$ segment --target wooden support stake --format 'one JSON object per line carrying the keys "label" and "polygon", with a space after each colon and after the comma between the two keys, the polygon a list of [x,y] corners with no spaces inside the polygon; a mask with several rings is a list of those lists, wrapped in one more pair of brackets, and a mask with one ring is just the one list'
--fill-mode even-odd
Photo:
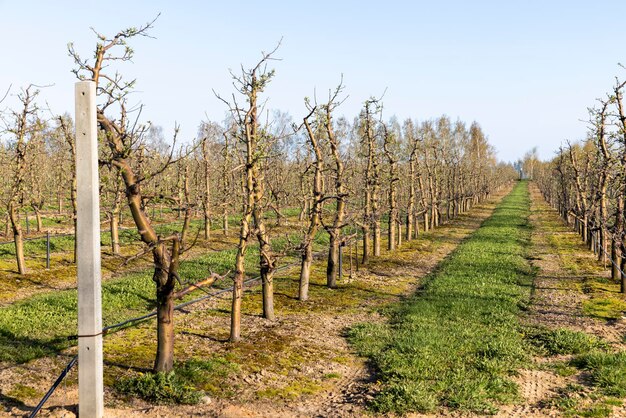
{"label": "wooden support stake", "polygon": [[48,230],[46,233],[46,269],[50,269],[50,233]]}

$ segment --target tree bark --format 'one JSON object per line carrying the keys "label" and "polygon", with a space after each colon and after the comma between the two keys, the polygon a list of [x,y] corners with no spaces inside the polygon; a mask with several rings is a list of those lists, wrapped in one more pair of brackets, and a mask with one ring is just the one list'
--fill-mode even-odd
{"label": "tree bark", "polygon": [[210,187],[210,170],[209,159],[208,138],[204,138],[202,145],[202,163],[204,171],[203,174],[203,184],[202,205],[204,221],[204,237],[206,240],[210,239],[211,220],[210,218],[211,214],[210,201],[211,192]]}
{"label": "tree bark", "polygon": [[308,300],[309,294],[309,290],[310,276],[313,259],[312,246],[306,246],[303,254],[301,260],[301,265],[299,281],[299,287],[298,298],[300,301],[304,301]]}
{"label": "tree bark", "polygon": [[[114,255],[120,255],[119,223],[119,218],[121,207],[121,198],[122,200],[121,190],[115,190],[115,196],[113,206],[109,215],[110,217],[109,221],[110,225],[111,245],[111,250]],[[119,184],[119,177],[115,184]]]}
{"label": "tree bark", "polygon": [[41,213],[40,207],[37,205],[31,205],[32,208],[35,213],[36,219],[36,231],[40,233],[43,227]]}
{"label": "tree bark", "polygon": [[[312,246],[321,223],[321,217],[323,193],[323,169],[324,169],[322,152],[317,138],[308,120],[315,111],[314,107],[309,114],[304,118],[303,123],[306,129],[308,141],[315,157],[315,161],[313,162],[314,174],[312,185],[312,205],[309,220],[309,225],[302,244],[302,259],[299,284],[299,300],[304,301],[308,299],[310,275],[313,258]],[[301,179],[301,187],[304,183]]]}
{"label": "tree bark", "polygon": [[8,212],[9,218],[12,226],[13,236],[16,254],[16,261],[19,274],[24,275],[27,271],[25,265],[25,260],[23,244],[23,238],[22,233],[21,226],[18,220],[14,204],[11,202],[9,203]]}
{"label": "tree bark", "polygon": [[361,264],[366,266],[369,262],[369,255],[371,251],[370,236],[370,231],[369,226],[366,226],[362,227],[362,233],[363,249],[362,260]]}
{"label": "tree bark", "polygon": [[119,230],[119,225],[117,213],[111,212],[110,221],[111,248],[113,255],[120,255]]}
{"label": "tree bark", "polygon": [[156,269],[154,275],[154,280],[157,285],[157,349],[154,370],[166,372],[173,370],[174,345],[173,295],[178,267],[179,242],[177,238],[173,240],[171,255],[171,260],[167,260],[168,256],[164,244],[158,244],[153,252]]}
{"label": "tree bark", "polygon": [[260,250],[260,274],[262,283],[263,315],[264,319],[275,320],[274,305],[273,278],[275,267],[275,261],[271,254],[271,249],[264,222],[259,208],[255,207],[253,214]]}
{"label": "tree bark", "polygon": [[[339,261],[339,250],[340,240],[335,236],[331,235],[329,239],[329,248],[327,268],[326,272],[327,280],[327,288],[336,288],[337,286],[338,267]],[[367,263],[365,260],[363,264]]]}

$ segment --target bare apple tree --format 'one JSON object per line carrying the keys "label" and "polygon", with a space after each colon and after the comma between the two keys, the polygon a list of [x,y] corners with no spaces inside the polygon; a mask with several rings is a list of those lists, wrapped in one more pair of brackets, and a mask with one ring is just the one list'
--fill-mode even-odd
{"label": "bare apple tree", "polygon": [[[140,108],[129,108],[128,96],[135,84],[135,80],[125,81],[119,73],[110,73],[110,65],[131,60],[134,54],[133,49],[126,43],[133,38],[149,36],[148,32],[153,26],[155,19],[140,27],[125,29],[111,37],[95,32],[98,40],[96,46],[93,60],[82,59],[70,42],[68,50],[76,65],[74,72],[79,80],[91,80],[96,83],[98,96],[100,100],[97,110],[97,119],[106,150],[101,163],[115,167],[121,175],[124,186],[126,200],[135,225],[143,243],[152,254],[154,266],[153,280],[156,286],[157,318],[157,350],[154,365],[154,371],[170,372],[173,368],[174,340],[173,295],[178,276],[179,256],[181,249],[179,234],[163,237],[157,234],[143,204],[142,183],[164,171],[173,161],[174,145],[162,165],[153,172],[147,173],[137,172],[134,160],[148,127],[138,122],[138,115],[133,115],[133,110],[140,114]],[[175,144],[178,129],[174,134]]]}
{"label": "bare apple tree", "polygon": [[268,70],[267,65],[280,45],[280,43],[270,53],[262,53],[262,57],[253,68],[247,70],[242,67],[240,75],[232,74],[237,91],[243,96],[248,104],[242,107],[233,93],[231,102],[217,95],[229,108],[238,128],[234,134],[243,150],[242,162],[244,171],[242,184],[243,198],[243,208],[235,264],[231,317],[230,341],[239,341],[241,337],[241,306],[245,274],[245,256],[250,236],[256,236],[259,246],[259,261],[263,300],[263,316],[267,319],[273,320],[275,316],[273,300],[273,275],[276,268],[276,258],[272,252],[269,235],[265,224],[262,201],[265,196],[264,164],[273,138],[261,127],[259,119],[259,94],[263,92],[275,73],[274,70]]}

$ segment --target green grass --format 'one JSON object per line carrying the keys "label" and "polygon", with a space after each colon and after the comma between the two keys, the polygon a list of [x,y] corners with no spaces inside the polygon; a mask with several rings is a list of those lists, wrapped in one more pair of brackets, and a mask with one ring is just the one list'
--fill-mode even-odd
{"label": "green grass", "polygon": [[603,395],[619,397],[621,398],[626,397],[626,352],[609,353],[605,352],[594,352],[575,358],[572,362],[575,366],[588,371],[590,375],[591,384],[597,388]]}
{"label": "green grass", "polygon": [[[12,304],[0,309],[0,361],[23,363],[32,359],[54,354],[74,343],[66,339],[69,334],[74,334],[77,327],[77,291],[73,289],[37,295]],[[129,318],[141,315],[155,307],[155,286],[152,280],[152,269],[126,273],[120,277],[103,283],[102,290],[103,321],[105,326],[113,324]],[[184,280],[192,283],[208,276],[209,271],[225,272],[234,266],[235,250],[227,250],[206,253],[198,257],[181,262],[179,273]],[[246,254],[246,267],[251,275],[258,273],[258,248],[251,247]],[[216,287],[227,287],[231,283],[225,279]]]}
{"label": "green grass", "polygon": [[197,404],[202,396],[202,392],[198,391],[194,387],[178,376],[176,372],[166,373],[161,372],[159,373],[149,373],[129,378],[122,378],[115,383],[115,387],[118,392],[122,394],[141,398],[152,403],[161,404]]}
{"label": "green grass", "polygon": [[595,296],[583,302],[583,313],[588,316],[606,320],[619,319],[623,317],[626,310],[626,301],[623,300],[616,297],[609,297]]}
{"label": "green grass", "polygon": [[530,285],[533,273],[526,257],[531,228],[528,219],[530,204],[527,183],[521,182],[501,203],[490,218],[455,250],[427,280],[423,289],[410,299],[386,311],[390,321],[385,324],[362,324],[349,331],[350,340],[362,355],[369,357],[378,371],[378,378],[382,383],[381,390],[370,404],[375,411],[384,413],[431,412],[440,406],[479,413],[495,413],[498,404],[518,400],[518,389],[509,376],[529,361],[527,344],[519,331],[518,318],[520,307],[528,303]]}
{"label": "green grass", "polygon": [[13,387],[7,394],[11,397],[15,398],[15,399],[23,402],[30,399],[41,397],[42,393],[36,389],[32,387],[19,383],[15,383]]}
{"label": "green grass", "polygon": [[[0,360],[21,363],[44,356],[53,355],[74,343],[66,338],[69,334],[74,334],[77,326],[77,291],[73,289],[36,295],[14,303],[0,309]],[[105,326],[144,314],[155,307],[155,288],[152,278],[152,268],[140,271],[128,272],[117,278],[106,281],[102,287],[103,321]],[[234,244],[231,249],[206,252],[198,256],[181,261],[179,273],[182,280],[193,283],[208,276],[211,271],[221,274],[233,269],[236,253]],[[258,245],[249,245],[246,254],[246,270],[249,277],[258,275],[258,262],[259,258]],[[315,241],[315,250],[319,250],[328,244],[328,234],[324,231],[319,231]],[[287,238],[283,236],[272,239],[272,247],[277,251],[283,251],[288,243]],[[65,237],[52,240],[53,246],[60,241],[66,247],[73,248],[73,237]],[[28,241],[26,245],[45,252],[45,240]],[[120,230],[121,240],[132,240],[136,230]],[[225,288],[232,284],[229,278],[215,284],[216,288]],[[294,253],[290,250],[291,255],[282,259],[279,265],[295,261]],[[299,242],[299,234],[292,234],[289,238],[292,242]],[[3,250],[14,250],[12,245],[0,247],[0,258]],[[197,292],[186,297],[186,300],[199,296]],[[167,224],[162,228],[174,228],[176,224]],[[201,221],[196,221],[196,225],[201,225]],[[109,236],[103,232],[103,237]]]}
{"label": "green grass", "polygon": [[524,330],[526,339],[537,348],[541,354],[554,355],[585,354],[598,349],[607,349],[608,345],[606,342],[583,332],[569,330],[564,328],[552,330],[547,328],[534,328],[529,327]]}
{"label": "green grass", "polygon": [[[611,415],[615,406],[623,406],[623,397],[626,397],[626,352],[613,353],[605,351],[591,350],[590,352],[580,355],[569,361],[568,368],[577,368],[586,372],[584,380],[585,385],[571,384],[557,390],[557,394],[545,402],[547,406],[555,407],[559,409],[563,416],[570,417],[607,417]],[[564,367],[561,361],[560,367]]]}
{"label": "green grass", "polygon": [[614,406],[618,406],[623,403],[615,398],[599,398],[592,393],[589,393],[585,386],[577,384],[569,383],[564,387],[556,389],[556,394],[549,399],[542,402],[543,406],[559,409],[560,416],[567,417],[579,417],[600,418],[610,416]]}
{"label": "green grass", "polygon": [[116,380],[113,386],[120,394],[131,397],[139,397],[150,402],[160,404],[197,404],[204,394],[214,396],[227,397],[233,394],[226,391],[228,378],[239,371],[238,366],[221,357],[213,357],[206,359],[192,358],[184,362],[176,364],[173,373],[138,373]]}

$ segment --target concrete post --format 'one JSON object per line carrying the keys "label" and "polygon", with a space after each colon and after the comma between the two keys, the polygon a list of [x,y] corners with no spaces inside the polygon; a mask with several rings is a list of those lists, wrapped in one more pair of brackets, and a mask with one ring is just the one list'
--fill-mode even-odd
{"label": "concrete post", "polygon": [[103,396],[102,314],[101,309],[101,258],[100,251],[98,149],[97,145],[96,92],[95,82],[83,81],[75,84],[77,199],[77,228],[76,235],[77,243],[78,304],[79,402],[79,417],[84,418],[102,418],[104,413]]}

